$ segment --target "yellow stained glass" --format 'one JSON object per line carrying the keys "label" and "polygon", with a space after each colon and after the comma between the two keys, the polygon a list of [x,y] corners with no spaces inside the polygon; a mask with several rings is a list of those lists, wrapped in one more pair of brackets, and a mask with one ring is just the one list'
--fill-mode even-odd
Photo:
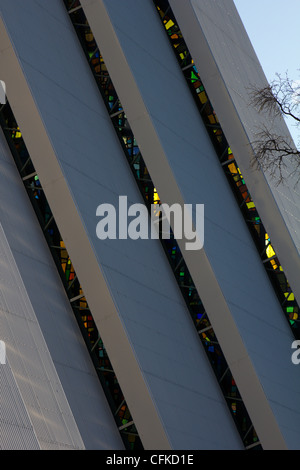
{"label": "yellow stained glass", "polygon": [[173,25],[174,27],[174,22],[171,20],[169,20],[165,25],[165,27],[167,30],[171,28]]}
{"label": "yellow stained glass", "polygon": [[12,134],[12,138],[16,138],[17,139],[22,137],[22,135],[18,126],[17,129],[13,135]]}
{"label": "yellow stained glass", "polygon": [[266,253],[268,257],[269,258],[273,257],[276,254],[271,244],[270,243],[266,249]]}
{"label": "yellow stained glass", "polygon": [[203,90],[202,92],[198,94],[199,98],[201,103],[204,104],[207,102],[207,96],[205,92]]}
{"label": "yellow stained glass", "polygon": [[289,293],[287,292],[284,294],[288,301],[294,301],[295,299],[295,297],[293,293]]}
{"label": "yellow stained glass", "polygon": [[154,204],[158,204],[160,202],[160,198],[159,197],[156,189],[154,187],[154,193],[153,198]]}

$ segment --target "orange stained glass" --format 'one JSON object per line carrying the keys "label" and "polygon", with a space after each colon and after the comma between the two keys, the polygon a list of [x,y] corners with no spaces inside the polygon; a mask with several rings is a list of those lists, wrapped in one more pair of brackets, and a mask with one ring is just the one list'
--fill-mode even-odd
{"label": "orange stained glass", "polygon": [[228,165],[228,167],[231,173],[233,174],[237,174],[238,172],[235,164],[234,163],[230,163],[232,164]]}

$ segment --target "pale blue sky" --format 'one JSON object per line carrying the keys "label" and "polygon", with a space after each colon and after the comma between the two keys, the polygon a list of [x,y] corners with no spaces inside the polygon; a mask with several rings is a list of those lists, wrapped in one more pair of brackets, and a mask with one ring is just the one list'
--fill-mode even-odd
{"label": "pale blue sky", "polygon": [[[276,78],[276,73],[283,75],[287,72],[291,79],[300,80],[300,33],[300,0],[233,0],[243,22],[257,55],[269,82]],[[289,126],[292,134],[296,143],[299,130],[297,134],[293,127]]]}

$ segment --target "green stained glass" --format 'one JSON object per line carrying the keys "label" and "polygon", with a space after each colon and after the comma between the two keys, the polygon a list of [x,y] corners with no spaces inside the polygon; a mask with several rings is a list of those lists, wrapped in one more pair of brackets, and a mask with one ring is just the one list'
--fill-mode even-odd
{"label": "green stained glass", "polygon": [[191,79],[192,83],[199,80],[196,74],[192,71],[191,74]]}

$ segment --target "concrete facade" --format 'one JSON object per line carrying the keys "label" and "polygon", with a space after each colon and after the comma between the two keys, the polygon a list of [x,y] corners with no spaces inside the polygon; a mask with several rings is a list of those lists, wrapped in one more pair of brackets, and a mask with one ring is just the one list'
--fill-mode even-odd
{"label": "concrete facade", "polygon": [[[0,78],[6,82],[8,98],[52,211],[74,265],[145,449],[242,449],[243,445],[159,240],[99,240],[96,236],[96,208],[101,203],[118,204],[119,195],[127,195],[129,203],[142,203],[142,198],[131,172],[63,2],[38,0],[4,0],[1,4],[0,43]],[[183,241],[177,241],[254,426],[264,449],[299,449],[300,399],[300,376],[291,361],[291,344],[294,338],[216,157],[215,151],[171,49],[152,0],[82,0],[81,5],[92,30],[153,181],[164,203],[205,204],[205,247],[198,251],[187,251]],[[43,398],[54,401],[59,412],[50,412],[56,430],[47,428],[49,438],[44,436],[33,418],[38,408],[38,421],[45,422],[45,405],[31,407],[30,397],[36,393],[37,383],[32,382],[30,391],[23,391],[17,382],[18,362],[8,348],[9,373],[5,379],[11,382],[26,423],[26,432],[7,439],[3,446],[116,449],[123,448],[118,431],[70,311],[68,303],[33,214],[27,215],[25,191],[12,204],[7,186],[2,185],[1,248],[4,254],[14,260],[2,267],[2,272],[15,277],[17,285],[24,287],[36,332],[33,338],[42,342],[43,358],[38,366],[40,374],[52,371],[51,381],[43,383]],[[237,97],[242,93],[243,74],[262,74],[256,61],[250,68],[247,60],[251,47],[231,1],[176,0],[171,3],[191,50],[204,74],[210,96],[243,171],[248,178],[255,201],[263,215],[296,295],[298,291],[299,259],[299,194],[288,189],[277,190],[265,174],[253,176],[246,164],[245,147],[251,139],[252,121],[256,119]],[[227,36],[218,23],[225,10],[232,25],[231,31],[243,39],[238,62],[241,71],[237,90],[230,74],[230,62],[222,52]],[[21,186],[8,149],[3,140],[1,178],[6,182],[6,166],[14,173],[10,187]],[[20,328],[3,310],[3,322],[9,326],[13,337]],[[88,396],[88,409],[78,406],[82,396]],[[60,398],[49,396],[54,383]],[[13,350],[15,344],[6,333],[5,339]],[[286,206],[286,200],[293,200],[292,208]],[[18,225],[24,226],[25,231],[19,234]],[[68,417],[62,424],[61,414]]]}

